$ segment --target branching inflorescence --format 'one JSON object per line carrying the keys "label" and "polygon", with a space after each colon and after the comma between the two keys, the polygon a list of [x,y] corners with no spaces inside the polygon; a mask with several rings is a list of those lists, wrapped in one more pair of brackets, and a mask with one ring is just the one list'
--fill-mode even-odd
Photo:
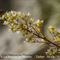
{"label": "branching inflorescence", "polygon": [[[2,19],[4,22],[5,25],[7,25],[11,31],[12,30],[13,32],[18,32],[19,31],[20,32],[21,31],[24,36],[26,38],[26,41],[28,41],[28,42],[37,42],[37,41],[39,42],[37,39],[38,39],[40,40],[43,39],[44,41],[48,42],[48,44],[51,44],[54,45],[55,47],[60,48],[60,45],[56,43],[60,43],[60,32],[59,31],[57,31],[57,29],[55,27],[51,26],[48,27],[48,31],[53,35],[53,40],[54,42],[50,41],[49,39],[47,39],[47,37],[42,33],[42,27],[43,27],[43,24],[44,23],[43,20],[39,20],[40,19],[36,20],[32,16],[30,13],[26,13],[26,14],[21,12],[11,11],[10,12],[7,12],[2,16]],[[50,55],[52,55],[52,53]],[[55,43],[55,42],[57,42]],[[40,39],[39,38],[40,38]],[[51,48],[50,48],[51,49]],[[51,51],[50,51],[51,52]],[[55,51],[56,52],[56,51]]]}

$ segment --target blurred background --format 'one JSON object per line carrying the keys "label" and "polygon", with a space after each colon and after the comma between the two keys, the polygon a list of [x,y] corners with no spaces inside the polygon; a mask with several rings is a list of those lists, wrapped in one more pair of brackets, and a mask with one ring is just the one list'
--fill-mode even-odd
{"label": "blurred background", "polygon": [[[12,11],[10,10],[25,12],[25,13],[30,12],[35,19],[41,19],[45,21],[44,24],[43,29],[44,27],[43,32],[47,35],[48,35],[47,28],[49,25],[53,25],[57,27],[58,28],[60,28],[60,0],[0,0],[0,17],[2,15],[7,11]],[[31,55],[34,57],[32,58],[27,59],[23,58],[1,58],[1,60],[60,60],[60,58],[50,59],[52,58],[48,59],[50,58],[46,58],[44,59],[45,58],[42,59],[34,58],[35,55],[45,55],[45,52],[48,47],[45,43],[31,43],[23,42],[24,40],[24,38],[20,32],[20,34],[14,33],[10,32],[12,31],[7,31],[7,27],[2,24],[3,22],[3,20],[2,22],[0,18],[0,55],[7,54],[11,54],[9,53],[15,54],[19,54],[23,55],[24,54]]]}

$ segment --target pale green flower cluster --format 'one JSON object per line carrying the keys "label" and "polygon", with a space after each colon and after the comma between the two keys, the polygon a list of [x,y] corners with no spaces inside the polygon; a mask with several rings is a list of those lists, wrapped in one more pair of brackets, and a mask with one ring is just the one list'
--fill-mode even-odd
{"label": "pale green flower cluster", "polygon": [[51,26],[48,27],[49,31],[53,37],[53,40],[58,43],[60,44],[60,31],[58,31],[55,27]]}
{"label": "pale green flower cluster", "polygon": [[[36,22],[35,19],[31,15],[29,12],[25,14],[25,13],[22,12],[10,11],[10,12],[7,12],[2,17],[3,20],[4,20],[4,24],[7,25],[13,32],[21,31],[25,37],[27,38],[26,40],[36,41],[34,40],[36,36],[33,33],[35,33],[36,34],[36,31],[37,33],[40,33],[40,31],[41,30],[40,27],[42,27],[43,21],[37,20]],[[34,32],[32,33],[32,32]]]}
{"label": "pale green flower cluster", "polygon": [[58,55],[59,57],[60,53],[60,48],[59,48],[55,46],[50,46],[47,50],[46,55],[51,56],[57,56]]}
{"label": "pale green flower cluster", "polygon": [[58,50],[56,47],[49,47],[49,48],[46,53],[47,55],[52,56],[56,54],[57,54]]}
{"label": "pale green flower cluster", "polygon": [[22,28],[27,28],[27,24],[26,26],[27,23],[30,24],[33,22],[33,18],[31,18],[31,15],[29,13],[25,14],[20,12],[12,11],[8,12],[6,12],[2,17],[3,21],[4,19],[4,24],[8,26],[9,26],[12,31],[19,31],[24,29]]}
{"label": "pale green flower cluster", "polygon": [[[10,28],[10,30],[12,30],[14,32],[20,32],[20,30],[26,39],[26,41],[33,42],[38,42],[37,38],[40,38],[40,40],[43,39],[45,41],[47,41],[52,44],[55,45],[55,46],[60,48],[60,46],[58,46],[58,43],[60,44],[60,32],[58,32],[58,31],[55,27],[51,26],[48,27],[48,32],[49,30],[50,34],[52,34],[54,42],[54,43],[47,39],[44,35],[42,31],[41,31],[43,27],[43,20],[38,20],[40,19],[36,20],[35,20],[29,12],[27,13],[20,12],[12,11],[8,11],[10,12],[6,12],[2,17],[3,22],[4,21],[3,25],[4,24]],[[47,50],[47,52],[49,55],[53,55],[57,52],[55,48],[51,49],[53,48],[51,48]],[[55,44],[56,42],[57,44]],[[51,50],[52,50],[52,51],[51,52]]]}
{"label": "pale green flower cluster", "polygon": [[[50,34],[51,32],[51,36],[53,36],[52,40],[55,41],[53,42],[60,46],[60,31],[58,31],[58,28],[57,30],[54,26],[50,26],[48,27]],[[51,47],[47,50],[47,54],[50,55],[54,55],[59,54],[59,52],[60,48],[55,47]]]}

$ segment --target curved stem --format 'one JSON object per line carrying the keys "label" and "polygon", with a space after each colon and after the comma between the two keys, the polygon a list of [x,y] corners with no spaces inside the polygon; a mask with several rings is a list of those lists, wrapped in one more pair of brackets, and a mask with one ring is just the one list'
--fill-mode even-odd
{"label": "curved stem", "polygon": [[35,33],[34,33],[28,29],[24,29],[26,30],[31,33],[32,33],[39,38],[41,38],[50,43],[51,44],[55,45],[56,47],[60,48],[60,46],[49,40],[44,36],[45,37],[42,37],[39,35]]}

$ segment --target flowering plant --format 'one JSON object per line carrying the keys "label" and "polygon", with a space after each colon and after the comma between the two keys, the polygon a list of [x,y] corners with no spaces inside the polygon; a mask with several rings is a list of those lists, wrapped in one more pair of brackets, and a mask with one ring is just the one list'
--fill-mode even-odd
{"label": "flowering plant", "polygon": [[27,14],[20,12],[12,11],[8,11],[10,12],[7,12],[3,15],[2,15],[1,19],[5,22],[2,24],[4,24],[9,27],[9,30],[12,30],[14,32],[20,32],[20,30],[26,39],[26,41],[35,43],[36,42],[40,42],[36,39],[42,40],[42,38],[44,42],[45,40],[45,43],[49,44],[48,45],[52,44],[54,46],[50,46],[51,47],[47,50],[47,54],[52,55],[56,55],[54,54],[58,53],[59,49],[60,49],[60,45],[57,43],[60,43],[60,33],[55,27],[51,26],[48,27],[48,30],[53,37],[53,39],[52,37],[53,42],[50,40],[44,35],[42,30],[44,21],[42,20],[38,20],[40,19],[36,20],[34,19],[30,13],[25,13]]}

